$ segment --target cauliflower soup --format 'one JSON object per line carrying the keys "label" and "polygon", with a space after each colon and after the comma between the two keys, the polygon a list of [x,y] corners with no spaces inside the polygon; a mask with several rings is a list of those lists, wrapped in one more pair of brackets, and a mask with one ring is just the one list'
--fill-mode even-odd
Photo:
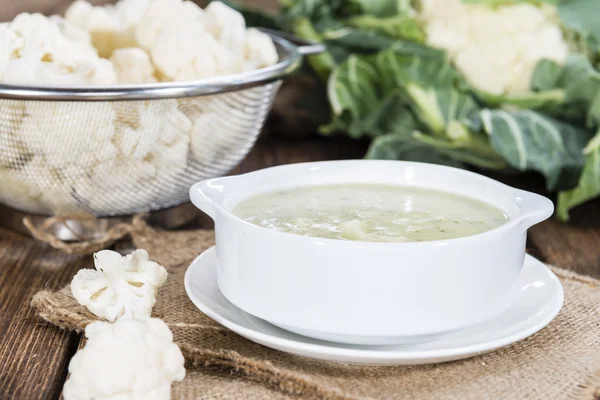
{"label": "cauliflower soup", "polygon": [[508,217],[503,211],[482,201],[451,193],[430,189],[407,186],[375,184],[337,184],[289,189],[255,196],[243,201],[234,208],[233,214],[250,223],[273,230],[307,236],[345,240],[356,240],[374,242],[414,242],[440,240],[470,236],[496,228],[508,221]]}

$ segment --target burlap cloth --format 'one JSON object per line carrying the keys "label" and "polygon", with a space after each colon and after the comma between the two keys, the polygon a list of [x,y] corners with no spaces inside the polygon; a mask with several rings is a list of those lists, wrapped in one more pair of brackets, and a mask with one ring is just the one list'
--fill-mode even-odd
{"label": "burlap cloth", "polygon": [[[434,365],[407,367],[362,367],[326,362],[290,355],[255,344],[218,325],[195,308],[185,293],[183,282],[185,270],[193,258],[213,244],[213,231],[157,232],[142,224],[132,232],[134,246],[150,251],[151,258],[168,268],[169,278],[159,294],[153,315],[168,322],[188,362],[188,373],[183,382],[173,385],[173,399],[281,399],[298,398],[351,399],[426,399],[433,398],[456,399],[599,399],[600,393],[600,281],[576,275],[560,269],[554,269],[562,281],[565,291],[565,306],[553,322],[534,336],[498,351],[466,360]],[[67,287],[58,292],[43,291],[36,294],[32,302],[42,318],[63,328],[80,330],[96,318],[75,302]]]}

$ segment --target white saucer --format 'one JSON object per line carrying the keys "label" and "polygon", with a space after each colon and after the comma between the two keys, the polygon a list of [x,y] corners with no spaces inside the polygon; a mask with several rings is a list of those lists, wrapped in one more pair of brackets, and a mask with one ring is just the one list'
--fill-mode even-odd
{"label": "white saucer", "polygon": [[217,322],[246,338],[263,345],[285,352],[330,361],[369,365],[411,365],[444,362],[476,356],[508,345],[534,334],[552,321],[563,305],[564,295],[563,289],[558,279],[543,263],[528,255],[526,257],[523,270],[517,283],[521,288],[519,295],[508,309],[491,320],[468,328],[453,332],[431,341],[415,344],[388,346],[370,346],[348,345],[316,340],[289,332],[244,312],[232,304],[221,294],[216,281],[216,259],[214,247],[207,250],[193,261],[185,275],[185,287],[188,295],[194,304],[205,314]]}

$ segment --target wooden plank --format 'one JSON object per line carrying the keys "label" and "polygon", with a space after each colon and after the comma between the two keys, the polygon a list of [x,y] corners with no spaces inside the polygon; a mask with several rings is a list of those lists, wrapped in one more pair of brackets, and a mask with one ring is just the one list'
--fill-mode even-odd
{"label": "wooden plank", "polygon": [[79,340],[79,335],[60,330],[40,320],[29,304],[34,293],[44,288],[57,289],[68,283],[79,268],[91,266],[91,257],[68,256],[33,240],[0,228],[0,338],[0,399],[44,399],[57,398],[62,388],[69,359],[75,351]]}
{"label": "wooden plank", "polygon": [[[569,222],[565,223],[559,221],[554,217],[531,228],[528,233],[528,246],[533,254],[544,262],[582,274],[600,278],[600,200],[594,200],[572,210]],[[555,196],[549,194],[545,191],[543,178],[536,174],[514,174],[483,172],[492,178],[514,187],[539,193],[556,201]]]}
{"label": "wooden plank", "polygon": [[545,262],[583,274],[600,278],[600,209],[598,200],[594,200],[574,210],[569,223],[564,223],[555,219],[551,219],[530,229],[529,235],[531,243],[538,249]]}

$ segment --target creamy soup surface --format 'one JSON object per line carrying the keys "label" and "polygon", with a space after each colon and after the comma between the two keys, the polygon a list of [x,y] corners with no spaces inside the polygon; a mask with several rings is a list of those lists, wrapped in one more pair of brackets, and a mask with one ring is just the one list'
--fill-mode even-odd
{"label": "creamy soup surface", "polygon": [[346,240],[355,240],[375,242],[410,242],[439,240],[469,236],[493,229],[508,221],[507,215],[493,206],[478,200],[442,191],[406,186],[370,184],[342,184],[336,185],[314,186],[274,192],[253,197],[243,201],[234,208],[233,213],[247,222],[270,229],[307,236]]}

